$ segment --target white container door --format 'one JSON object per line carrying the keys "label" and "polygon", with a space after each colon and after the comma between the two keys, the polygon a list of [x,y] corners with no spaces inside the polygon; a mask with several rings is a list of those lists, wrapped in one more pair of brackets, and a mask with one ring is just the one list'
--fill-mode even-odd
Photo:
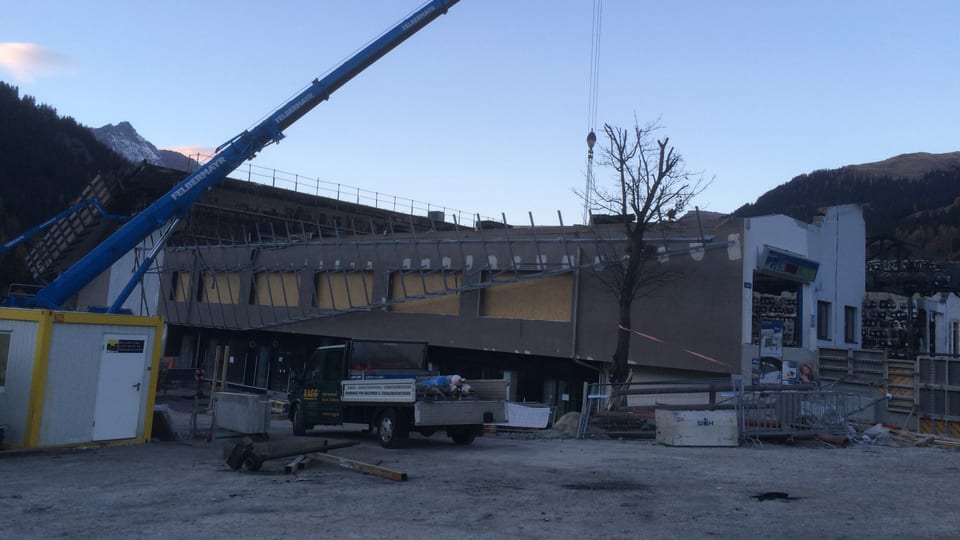
{"label": "white container door", "polygon": [[94,417],[93,441],[137,438],[144,392],[148,391],[146,345],[147,335],[105,334],[101,356]]}

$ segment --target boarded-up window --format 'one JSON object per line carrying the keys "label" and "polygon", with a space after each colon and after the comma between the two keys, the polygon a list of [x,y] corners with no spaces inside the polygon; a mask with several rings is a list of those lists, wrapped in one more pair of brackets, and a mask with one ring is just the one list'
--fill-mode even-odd
{"label": "boarded-up window", "polygon": [[[555,321],[571,321],[572,315],[573,273],[562,274],[540,277],[533,277],[499,284],[483,289],[481,300],[481,316],[487,317]],[[519,277],[523,278],[527,274],[520,272]]]}
{"label": "boarded-up window", "polygon": [[435,271],[422,273],[417,271],[405,273],[395,272],[390,276],[390,299],[396,303],[391,306],[391,310],[397,312],[446,315],[459,315],[460,293],[455,291],[461,284],[460,272]]}
{"label": "boarded-up window", "polygon": [[371,302],[373,283],[373,271],[328,271],[315,273],[316,301],[316,306],[323,309],[340,310],[369,306]]}
{"label": "boarded-up window", "polygon": [[240,294],[240,276],[238,272],[223,272],[205,271],[203,274],[203,288],[199,298],[201,302],[225,304],[239,304]]}
{"label": "boarded-up window", "polygon": [[300,286],[300,274],[295,272],[255,272],[254,285],[251,303],[264,306],[283,307],[295,307],[299,306]]}
{"label": "boarded-up window", "polygon": [[193,296],[191,286],[191,272],[173,272],[171,282],[170,298],[177,302],[187,302],[191,300]]}

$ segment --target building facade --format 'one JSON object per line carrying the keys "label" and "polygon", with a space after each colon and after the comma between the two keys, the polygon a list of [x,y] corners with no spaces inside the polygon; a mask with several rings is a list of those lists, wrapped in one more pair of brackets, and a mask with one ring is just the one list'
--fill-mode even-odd
{"label": "building facade", "polygon": [[[609,273],[619,262],[626,241],[621,224],[562,227],[506,227],[501,224],[481,224],[475,228],[370,235],[322,231],[269,242],[169,247],[164,251],[162,269],[149,275],[143,297],[133,299],[139,308],[163,315],[168,326],[166,356],[175,368],[211,367],[222,357],[230,384],[256,391],[284,393],[290,376],[312,348],[348,338],[427,341],[435,369],[470,377],[510,379],[512,400],[547,403],[559,410],[578,410],[584,382],[605,381],[619,329],[615,296],[609,288]],[[864,225],[858,206],[829,207],[813,224],[778,215],[743,219],[712,215],[706,224],[694,214],[648,235],[655,251],[646,274],[652,283],[633,302],[630,361],[636,380],[717,378],[736,374],[757,377],[766,367],[760,345],[765,326],[778,328],[780,368],[815,362],[818,347],[859,348],[864,279]]]}
{"label": "building facade", "polygon": [[[221,358],[230,384],[258,392],[285,393],[290,376],[313,348],[348,338],[427,341],[435,369],[471,377],[508,378],[513,400],[545,402],[562,410],[578,410],[583,383],[605,381],[619,331],[616,297],[610,286],[625,254],[626,235],[617,218],[595,219],[589,226],[521,227],[477,219],[467,223],[435,210],[419,216],[230,179],[204,196],[157,258],[157,264],[124,305],[137,315],[162,315],[167,325],[165,356],[171,368],[211,368]],[[696,212],[674,222],[653,226],[647,236],[646,285],[633,302],[630,358],[635,380],[718,378],[736,374],[755,377],[776,359],[782,367],[815,362],[818,347],[859,348],[864,275],[864,223],[858,206],[829,207],[810,224],[781,215],[741,218]],[[87,287],[75,298],[75,309],[110,305],[159,236],[155,234]],[[162,189],[173,179],[146,168],[142,178],[117,183]],[[49,267],[54,271],[71,263],[65,255]],[[764,337],[775,337],[773,349],[760,348]],[[105,230],[70,237],[104,237]]]}

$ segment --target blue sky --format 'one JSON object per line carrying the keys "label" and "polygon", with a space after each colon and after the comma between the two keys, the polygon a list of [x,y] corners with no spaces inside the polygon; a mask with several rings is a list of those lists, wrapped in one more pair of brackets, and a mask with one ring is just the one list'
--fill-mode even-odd
{"label": "blue sky", "polygon": [[[960,2],[921,0],[912,3],[883,1],[730,2],[606,0],[603,5],[597,120],[623,126],[658,119],[690,168],[713,182],[694,202],[702,209],[728,213],[803,172],[881,160],[904,152],[958,152],[960,77]],[[593,0],[465,0],[353,80],[288,130],[286,140],[263,151],[254,164],[466,212],[527,224],[530,211],[538,224],[556,223],[559,210],[566,224],[582,222],[583,201],[574,193],[585,185]],[[89,127],[128,120],[146,138],[161,148],[215,147],[250,126],[421,4],[421,0],[345,0],[264,2],[95,0],[91,2],[34,1],[7,4],[0,25],[0,78]],[[597,169],[597,183],[608,182],[608,172]]]}

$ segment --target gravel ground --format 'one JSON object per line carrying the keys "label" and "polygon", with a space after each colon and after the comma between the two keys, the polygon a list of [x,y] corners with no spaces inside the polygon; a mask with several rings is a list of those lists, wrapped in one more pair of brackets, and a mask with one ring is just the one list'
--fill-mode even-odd
{"label": "gravel ground", "polygon": [[[423,538],[436,537],[473,538],[959,538],[960,514],[955,507],[960,490],[960,450],[862,444],[839,449],[812,442],[795,445],[764,444],[730,448],[677,448],[646,441],[570,439],[552,433],[487,435],[468,447],[456,446],[446,437],[413,438],[404,450],[384,450],[367,435],[355,432],[313,430],[307,437],[292,437],[287,420],[276,418],[267,445],[275,450],[326,442],[353,444],[329,453],[407,474],[404,482],[318,462],[289,474],[283,469],[290,459],[267,461],[260,471],[234,470],[225,464],[223,451],[236,445],[237,438],[199,439],[32,454],[0,452],[0,530],[5,538]],[[177,430],[186,433],[189,417],[180,404],[172,415]],[[208,417],[201,415],[200,426],[209,425]]]}

